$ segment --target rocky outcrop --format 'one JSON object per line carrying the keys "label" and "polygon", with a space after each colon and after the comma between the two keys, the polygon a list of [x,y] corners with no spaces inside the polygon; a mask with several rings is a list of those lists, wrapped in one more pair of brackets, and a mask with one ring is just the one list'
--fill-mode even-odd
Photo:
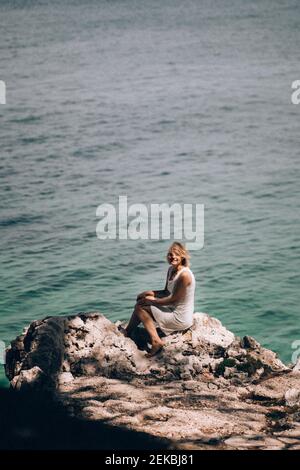
{"label": "rocky outcrop", "polygon": [[57,378],[57,374],[59,373],[64,355],[64,332],[65,322],[64,318],[58,317],[48,317],[43,320],[38,320],[31,323],[29,327],[24,330],[23,334],[19,336],[11,343],[11,347],[6,352],[6,359],[5,372],[13,388],[19,389],[30,388],[41,389],[52,388],[56,386]]}
{"label": "rocky outcrop", "polygon": [[195,313],[193,326],[188,330],[166,336],[164,350],[152,358],[145,357],[148,339],[144,328],[138,328],[133,339],[126,338],[119,330],[120,322],[114,324],[98,312],[82,313],[68,317],[50,317],[32,324],[13,342],[7,352],[6,372],[14,389],[52,389],[58,401],[64,405],[70,415],[83,417],[88,420],[104,422],[169,440],[171,448],[279,448],[297,448],[300,444],[300,371],[292,371],[279,360],[275,353],[262,347],[251,337],[237,338],[216,319],[202,313]]}

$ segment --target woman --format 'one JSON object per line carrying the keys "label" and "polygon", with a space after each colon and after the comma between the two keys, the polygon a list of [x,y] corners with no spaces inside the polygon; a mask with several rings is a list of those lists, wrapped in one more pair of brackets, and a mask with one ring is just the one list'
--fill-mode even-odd
{"label": "woman", "polygon": [[159,291],[145,291],[138,295],[134,311],[125,332],[126,336],[130,336],[141,321],[145,328],[149,333],[152,347],[148,356],[152,356],[159,352],[164,345],[156,330],[155,322],[163,333],[167,335],[173,332],[184,330],[192,326],[193,321],[194,303],[195,279],[193,274],[189,267],[189,256],[188,252],[182,244],[178,242],[174,242],[169,249],[167,259],[170,266],[168,270],[165,288]]}

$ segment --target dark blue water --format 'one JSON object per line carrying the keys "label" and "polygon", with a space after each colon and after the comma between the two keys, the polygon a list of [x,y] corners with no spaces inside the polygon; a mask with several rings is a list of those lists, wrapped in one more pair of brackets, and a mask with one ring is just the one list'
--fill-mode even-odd
{"label": "dark blue water", "polygon": [[1,177],[1,248],[0,325],[1,339],[7,343],[32,320],[44,316],[98,309],[113,320],[129,317],[137,293],[144,289],[163,287],[167,266],[164,260],[169,241],[100,241],[96,236],[96,207],[105,201],[116,205],[119,195],[127,195],[129,203],[197,203],[205,205],[205,247],[192,253],[192,268],[197,279],[196,309],[214,315],[238,335],[252,334],[264,345],[278,351],[283,360],[291,361],[292,341],[300,339],[299,322],[300,291],[299,286],[299,131],[300,107],[291,104],[291,83],[299,77],[300,5],[298,1],[214,1],[180,0],[153,1],[1,1],[0,5],[0,77],[7,85],[7,105],[0,105]]}

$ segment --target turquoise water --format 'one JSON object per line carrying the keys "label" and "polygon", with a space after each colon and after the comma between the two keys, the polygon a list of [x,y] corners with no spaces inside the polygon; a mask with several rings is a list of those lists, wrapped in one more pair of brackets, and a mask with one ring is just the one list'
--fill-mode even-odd
{"label": "turquoise water", "polygon": [[291,82],[299,78],[299,56],[300,6],[298,1],[202,1],[193,0],[141,1],[20,1],[0,2],[0,77],[7,85],[7,105],[0,105],[1,177],[1,297],[0,339],[8,344],[31,320],[49,315],[68,314],[83,310],[99,310],[113,320],[129,317],[137,293],[147,288],[163,288],[167,265],[164,259],[169,241],[100,241],[96,236],[96,207],[103,202],[117,203],[119,195],[127,195],[129,203],[197,203],[205,205],[205,244],[202,250],[192,252],[192,268],[197,281],[196,309],[217,317],[237,335],[253,335],[265,346],[276,350],[284,361],[291,361],[292,341],[300,339],[299,322],[299,195],[299,131],[300,107],[291,104]]}

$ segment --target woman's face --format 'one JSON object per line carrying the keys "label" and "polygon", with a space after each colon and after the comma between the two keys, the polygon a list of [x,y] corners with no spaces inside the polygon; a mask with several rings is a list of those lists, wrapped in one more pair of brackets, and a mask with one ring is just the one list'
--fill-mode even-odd
{"label": "woman's face", "polygon": [[179,265],[181,264],[182,258],[175,250],[170,250],[167,255],[168,263],[174,267],[180,266]]}

